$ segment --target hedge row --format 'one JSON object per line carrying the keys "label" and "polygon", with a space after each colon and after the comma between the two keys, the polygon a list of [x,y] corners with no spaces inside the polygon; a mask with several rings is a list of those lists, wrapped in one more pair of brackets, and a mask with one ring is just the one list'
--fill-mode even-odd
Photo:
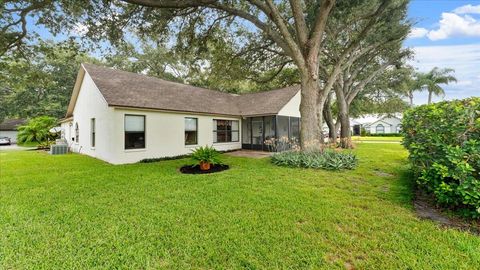
{"label": "hedge row", "polygon": [[480,98],[470,98],[470,99],[450,101],[416,107],[408,111],[404,114],[402,126],[404,138],[403,144],[409,150],[409,157],[419,186],[429,192],[433,193],[438,203],[444,206],[460,210],[463,214],[480,219]]}
{"label": "hedge row", "polygon": [[363,135],[361,135],[367,137],[371,136],[376,137],[399,137],[403,136],[402,133],[367,133]]}

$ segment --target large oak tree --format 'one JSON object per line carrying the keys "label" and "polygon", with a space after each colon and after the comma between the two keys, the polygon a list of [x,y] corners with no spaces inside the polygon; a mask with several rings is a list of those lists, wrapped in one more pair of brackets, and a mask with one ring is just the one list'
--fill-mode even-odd
{"label": "large oak tree", "polygon": [[[322,113],[323,105],[344,67],[344,62],[361,49],[362,41],[369,35],[388,13],[403,5],[406,0],[323,0],[319,1],[295,0],[286,1],[260,0],[231,1],[209,0],[174,0],[76,1],[61,0],[57,1],[7,1],[3,6],[1,21],[7,22],[1,31],[11,38],[2,41],[2,53],[13,48],[20,50],[23,40],[28,37],[25,18],[30,13],[37,17],[39,23],[44,25],[56,33],[61,33],[67,29],[85,29],[85,36],[96,45],[96,41],[107,40],[116,45],[132,35],[144,39],[167,39],[175,34],[177,41],[191,41],[190,35],[208,37],[212,26],[222,27],[238,35],[237,43],[239,47],[260,51],[268,51],[294,65],[297,71],[301,87],[301,102],[300,109],[302,120],[300,136],[302,147],[318,144],[323,124]],[[319,73],[326,34],[327,23],[330,17],[336,21],[356,10],[354,20],[348,20],[357,30],[356,34],[341,41],[332,53],[336,53],[337,63],[324,74]]]}

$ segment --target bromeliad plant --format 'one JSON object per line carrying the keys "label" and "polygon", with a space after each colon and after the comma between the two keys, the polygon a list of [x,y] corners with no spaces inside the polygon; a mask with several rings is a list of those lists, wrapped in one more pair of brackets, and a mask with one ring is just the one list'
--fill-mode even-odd
{"label": "bromeliad plant", "polygon": [[310,168],[330,170],[341,170],[346,169],[351,170],[356,168],[358,161],[356,155],[351,152],[339,152],[331,149],[327,149],[322,151],[318,150],[306,151],[288,151],[274,154],[271,159],[273,164],[280,166]]}
{"label": "bromeliad plant", "polygon": [[212,165],[219,164],[221,163],[220,157],[220,153],[214,148],[210,146],[205,146],[203,147],[199,147],[193,150],[192,153],[191,158],[195,161],[199,163],[200,169],[205,171],[210,169]]}

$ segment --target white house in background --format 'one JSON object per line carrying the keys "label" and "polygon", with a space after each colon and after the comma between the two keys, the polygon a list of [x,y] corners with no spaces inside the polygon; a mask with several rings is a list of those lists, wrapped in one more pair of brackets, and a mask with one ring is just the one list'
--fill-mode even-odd
{"label": "white house in background", "polygon": [[218,150],[251,149],[263,150],[267,148],[263,141],[272,137],[299,137],[300,123],[300,87],[296,86],[270,91],[241,95],[230,94],[163,80],[133,73],[83,63],[79,71],[65,118],[61,122],[62,136],[68,143],[72,151],[98,158],[113,164],[134,163],[143,159],[173,156],[188,154],[197,146],[211,145]]}
{"label": "white house in background", "polygon": [[378,119],[370,123],[362,125],[364,129],[371,134],[382,134],[399,133],[401,130],[401,118],[394,116],[386,116]]}
{"label": "white house in background", "polygon": [[22,125],[27,121],[24,119],[7,119],[3,121],[5,122],[0,123],[0,137],[6,137],[10,138],[12,143],[16,143],[17,140],[18,130],[17,131],[18,126]]}

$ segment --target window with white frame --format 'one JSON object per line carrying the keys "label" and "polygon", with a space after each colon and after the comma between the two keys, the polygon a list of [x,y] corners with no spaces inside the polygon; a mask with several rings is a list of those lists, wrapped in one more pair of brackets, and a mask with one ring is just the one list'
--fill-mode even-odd
{"label": "window with white frame", "polygon": [[222,120],[217,119],[213,120],[213,143],[232,142],[238,142],[239,140],[239,121],[237,120]]}
{"label": "window with white frame", "polygon": [[125,131],[125,149],[141,149],[145,148],[145,115],[125,115],[124,127]]}
{"label": "window with white frame", "polygon": [[196,118],[192,118],[186,117],[188,118],[185,118],[185,134],[184,142],[185,140],[185,145],[194,145],[198,144],[198,119]]}

